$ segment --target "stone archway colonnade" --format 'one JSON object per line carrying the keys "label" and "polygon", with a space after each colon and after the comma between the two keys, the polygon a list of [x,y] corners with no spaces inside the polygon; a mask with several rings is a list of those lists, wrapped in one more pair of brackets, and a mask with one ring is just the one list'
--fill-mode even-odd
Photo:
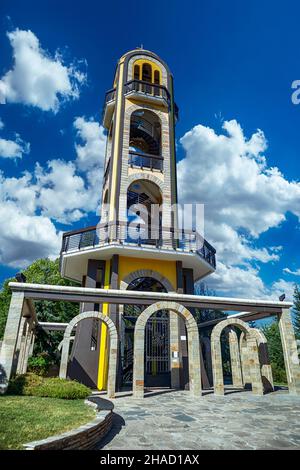
{"label": "stone archway colonnade", "polygon": [[[75,302],[87,301],[100,303],[107,302],[114,304],[142,304],[147,306],[138,318],[135,327],[133,396],[141,398],[144,394],[144,336],[147,320],[158,310],[165,309],[182,318],[186,324],[189,355],[189,375],[190,393],[196,396],[202,396],[199,335],[196,322],[188,307],[208,308],[217,308],[227,310],[244,310],[240,313],[232,315],[225,320],[217,321],[211,335],[211,356],[214,390],[216,394],[224,394],[220,340],[221,333],[225,329],[229,330],[230,349],[234,380],[243,386],[246,374],[255,394],[262,394],[266,389],[262,376],[272,389],[272,376],[262,348],[267,342],[257,329],[248,327],[247,321],[277,315],[278,317],[288,383],[290,393],[300,393],[300,369],[296,342],[289,309],[292,305],[286,302],[258,301],[200,296],[172,293],[161,293],[87,288],[79,287],[42,285],[11,282],[10,286],[13,292],[3,341],[0,354],[1,378],[2,390],[12,374],[19,372],[22,363],[22,372],[25,371],[28,357],[32,348],[37,324],[32,299],[68,300]],[[110,343],[108,393],[110,397],[114,397],[118,340],[117,330],[112,320],[102,313],[90,311],[77,315],[69,324],[64,326],[65,331],[62,346],[60,377],[66,377],[69,345],[72,331],[78,322],[85,318],[97,318],[106,323],[109,331]],[[238,370],[237,356],[238,343],[243,347],[246,359],[242,360],[242,376],[233,372]],[[239,341],[236,334],[237,329],[241,331]],[[245,306],[250,312],[244,312]],[[29,325],[24,328],[24,322]]]}

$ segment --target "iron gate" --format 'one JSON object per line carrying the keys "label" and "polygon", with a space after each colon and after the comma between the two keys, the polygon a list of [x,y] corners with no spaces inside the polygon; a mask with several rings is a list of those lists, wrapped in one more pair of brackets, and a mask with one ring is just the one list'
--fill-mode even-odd
{"label": "iron gate", "polygon": [[169,372],[169,325],[168,318],[160,317],[156,318],[150,318],[147,323],[146,327],[145,350],[145,356],[146,366],[145,368],[146,374],[156,375],[157,374]]}
{"label": "iron gate", "polygon": [[[152,316],[147,322],[145,332],[145,386],[170,386],[170,358],[169,317],[167,312],[161,311]],[[132,383],[133,359],[133,336],[134,324],[130,327],[125,328],[125,347],[123,361],[123,385]]]}

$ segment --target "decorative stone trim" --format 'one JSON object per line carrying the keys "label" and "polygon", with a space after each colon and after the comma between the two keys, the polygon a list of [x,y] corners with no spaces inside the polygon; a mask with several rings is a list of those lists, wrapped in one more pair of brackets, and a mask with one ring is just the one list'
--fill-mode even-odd
{"label": "decorative stone trim", "polygon": [[153,278],[162,284],[168,292],[175,292],[175,290],[170,281],[165,277],[158,272],[150,269],[142,269],[129,273],[120,283],[120,289],[122,290],[126,290],[132,281],[136,280],[137,278],[144,277],[149,277]]}
{"label": "decorative stone trim", "polygon": [[[23,445],[26,450],[86,450],[93,449],[110,430],[112,426],[112,422],[113,414],[112,410],[99,410],[94,420],[75,429],[59,435],[52,436],[42,440],[29,442]],[[86,399],[86,403],[91,406],[95,407],[95,404]],[[98,409],[97,404],[96,407]]]}

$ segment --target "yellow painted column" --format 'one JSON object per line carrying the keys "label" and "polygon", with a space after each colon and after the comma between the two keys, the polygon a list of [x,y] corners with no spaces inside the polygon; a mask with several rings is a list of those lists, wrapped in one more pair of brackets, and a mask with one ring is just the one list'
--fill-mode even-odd
{"label": "yellow painted column", "polygon": [[[99,365],[98,370],[98,378],[97,385],[99,390],[105,390],[107,386],[108,359],[108,347],[107,328],[106,324],[102,322],[100,332],[101,330],[100,343]],[[110,260],[106,260],[105,273],[104,288],[109,290],[110,284]],[[108,303],[103,303],[102,312],[104,315],[108,315],[109,311],[109,307]]]}

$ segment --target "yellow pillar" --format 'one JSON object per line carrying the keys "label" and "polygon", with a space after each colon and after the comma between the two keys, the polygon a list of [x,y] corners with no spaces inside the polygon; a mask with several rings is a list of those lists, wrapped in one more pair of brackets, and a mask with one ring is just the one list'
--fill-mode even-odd
{"label": "yellow pillar", "polygon": [[[100,350],[99,359],[98,376],[98,380],[97,385],[99,390],[105,390],[107,386],[108,359],[108,347],[107,328],[106,324],[102,322],[100,332],[101,330],[100,337]],[[104,288],[109,290],[110,284],[110,260],[106,260],[105,273]],[[109,307],[108,303],[104,303],[102,308],[102,312],[104,315],[108,315]]]}

